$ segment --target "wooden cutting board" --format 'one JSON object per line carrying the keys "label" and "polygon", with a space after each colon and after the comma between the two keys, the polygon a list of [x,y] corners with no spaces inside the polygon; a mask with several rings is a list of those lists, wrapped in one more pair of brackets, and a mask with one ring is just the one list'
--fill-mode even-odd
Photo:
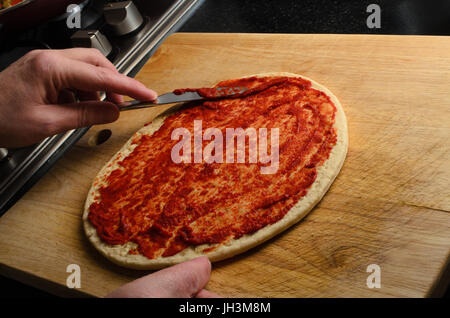
{"label": "wooden cutting board", "polygon": [[[347,114],[349,130],[349,153],[340,174],[320,204],[300,223],[257,248],[232,259],[215,264],[207,288],[224,296],[250,297],[420,297],[438,295],[448,283],[448,266],[450,246],[450,37],[339,35],[204,34],[186,34],[178,33],[168,38],[137,76],[139,80],[163,94],[176,88],[209,86],[221,80],[263,72],[286,71],[305,75],[325,85],[339,97]],[[95,127],[53,167],[41,181],[0,219],[0,273],[59,294],[103,296],[121,285],[147,273],[120,268],[107,261],[90,246],[82,231],[81,218],[84,201],[92,180],[98,171],[134,132],[162,109],[124,112],[116,123]],[[81,290],[70,290],[65,285],[68,274],[65,270],[70,263],[81,267]],[[369,289],[366,284],[369,264],[378,264],[381,270],[381,288]],[[111,129],[112,137],[101,146],[91,146],[90,142],[101,129]]]}

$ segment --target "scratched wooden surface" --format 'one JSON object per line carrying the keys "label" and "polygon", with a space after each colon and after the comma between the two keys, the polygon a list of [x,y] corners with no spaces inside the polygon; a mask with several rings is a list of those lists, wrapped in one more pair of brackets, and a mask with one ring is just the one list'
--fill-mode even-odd
{"label": "scratched wooden surface", "polygon": [[[327,86],[340,98],[348,118],[349,136],[349,151],[343,169],[326,196],[302,222],[268,242],[240,256],[215,264],[207,288],[224,296],[299,297],[422,297],[439,294],[448,282],[448,265],[450,240],[450,38],[439,37],[342,35],[175,34],[169,37],[138,75],[138,79],[163,94],[176,88],[208,86],[220,80],[263,72],[282,71],[304,74]],[[102,296],[117,287],[146,273],[119,268],[99,255],[86,240],[81,225],[82,207],[92,179],[103,165],[135,131],[162,110],[126,111],[116,123],[94,128],[53,167],[49,173],[6,214],[0,220],[0,273],[60,294]],[[82,284],[77,292],[65,288],[68,264],[80,264]],[[366,285],[368,264],[378,264],[381,269],[381,289],[369,289]],[[104,144],[94,147],[88,142],[99,130],[112,129],[112,137]]]}

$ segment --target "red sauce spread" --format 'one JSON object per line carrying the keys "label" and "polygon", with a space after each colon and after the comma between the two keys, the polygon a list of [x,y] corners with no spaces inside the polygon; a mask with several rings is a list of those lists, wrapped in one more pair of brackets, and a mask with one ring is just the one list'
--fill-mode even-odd
{"label": "red sauce spread", "polygon": [[[88,217],[103,241],[113,245],[131,242],[137,243],[137,252],[151,259],[163,256],[171,256],[192,245],[223,243],[254,232],[281,219],[307,192],[317,175],[317,169],[328,157],[337,140],[334,124],[336,109],[329,97],[312,87],[309,81],[297,78],[281,77],[251,78],[220,82],[216,87],[245,87],[250,88],[239,97],[201,102],[168,117],[160,129],[151,136],[143,135],[134,139],[135,148],[130,154],[118,162],[119,167],[106,176],[107,186],[100,187],[97,202],[91,204]],[[245,163],[181,163],[175,164],[171,158],[172,147],[180,141],[171,139],[171,132],[178,127],[187,128],[193,136],[194,119],[203,121],[202,132],[211,127],[219,128],[225,137],[225,128],[279,128],[279,167],[275,174],[260,174],[261,162],[249,163],[247,154]],[[203,147],[210,143],[203,141]],[[212,248],[203,250],[208,253]]]}
{"label": "red sauce spread", "polygon": [[25,0],[1,0],[0,3],[0,9],[5,9],[11,7],[20,3],[24,1]]}

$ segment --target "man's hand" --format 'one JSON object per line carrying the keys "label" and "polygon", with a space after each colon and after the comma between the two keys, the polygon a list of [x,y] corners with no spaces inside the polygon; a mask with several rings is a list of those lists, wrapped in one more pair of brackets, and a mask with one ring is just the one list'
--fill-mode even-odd
{"label": "man's hand", "polygon": [[211,265],[207,257],[200,257],[195,259],[170,267],[140,278],[125,285],[110,293],[105,297],[124,298],[186,298],[191,297],[206,298],[219,297],[219,296],[204,289],[209,279],[211,269]]}
{"label": "man's hand", "polygon": [[[38,50],[30,52],[6,69],[0,73],[0,147],[14,148],[32,144],[52,135],[75,128],[112,122],[118,118],[119,112],[115,104],[122,101],[121,95],[127,95],[140,100],[154,100],[158,96],[155,92],[147,88],[141,83],[118,72],[110,61],[105,58],[98,50],[77,48],[64,50]],[[99,101],[98,91],[106,91],[108,101]],[[80,103],[74,103],[73,93],[77,93]]]}

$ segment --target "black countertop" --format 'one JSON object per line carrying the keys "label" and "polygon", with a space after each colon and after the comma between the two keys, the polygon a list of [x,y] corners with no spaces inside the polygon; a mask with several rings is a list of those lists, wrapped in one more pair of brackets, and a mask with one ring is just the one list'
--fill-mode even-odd
{"label": "black countertop", "polygon": [[[205,0],[203,4],[184,25],[179,31],[184,32],[231,32],[254,33],[336,33],[393,34],[446,35],[450,35],[450,0],[325,0],[266,0],[262,1],[254,0]],[[373,11],[367,12],[369,4],[378,4],[381,10],[381,28],[368,28],[366,21]]]}

